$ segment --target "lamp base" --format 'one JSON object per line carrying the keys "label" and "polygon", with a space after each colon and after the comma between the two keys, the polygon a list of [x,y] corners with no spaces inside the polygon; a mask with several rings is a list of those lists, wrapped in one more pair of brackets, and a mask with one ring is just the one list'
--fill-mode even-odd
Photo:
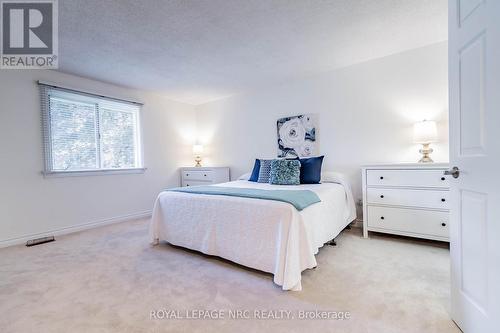
{"label": "lamp base", "polygon": [[200,156],[196,156],[195,160],[196,164],[195,167],[202,167],[201,162],[202,160]]}
{"label": "lamp base", "polygon": [[419,160],[419,163],[430,163],[434,162],[430,157],[430,155],[433,151],[433,149],[428,146],[431,144],[423,144],[423,148],[418,151],[424,156]]}

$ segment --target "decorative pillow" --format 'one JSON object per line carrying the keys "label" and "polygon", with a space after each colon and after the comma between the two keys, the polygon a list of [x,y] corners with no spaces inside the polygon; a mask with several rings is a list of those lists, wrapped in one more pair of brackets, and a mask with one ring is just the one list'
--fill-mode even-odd
{"label": "decorative pillow", "polygon": [[256,159],[254,165],[253,170],[249,179],[248,180],[253,182],[257,182],[259,177],[260,165],[260,160],[258,159]]}
{"label": "decorative pillow", "polygon": [[301,165],[300,161],[296,159],[292,160],[281,159],[277,159],[272,161],[271,166],[270,183],[277,185],[300,185],[300,171]]}
{"label": "decorative pillow", "polygon": [[300,177],[300,184],[316,184],[320,183],[321,177],[321,170],[324,156],[320,156],[318,157],[299,159],[301,164]]}
{"label": "decorative pillow", "polygon": [[271,168],[271,162],[274,160],[268,160],[260,159],[260,166],[258,180],[259,183],[269,183]]}

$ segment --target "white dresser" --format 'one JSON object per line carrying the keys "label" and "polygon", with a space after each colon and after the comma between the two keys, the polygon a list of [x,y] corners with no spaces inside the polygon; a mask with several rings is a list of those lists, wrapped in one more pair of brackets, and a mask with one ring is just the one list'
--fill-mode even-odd
{"label": "white dresser", "polygon": [[230,181],[229,167],[185,167],[181,169],[181,187],[190,186],[203,185],[207,185],[226,182]]}
{"label": "white dresser", "polygon": [[375,165],[362,167],[363,205],[363,236],[368,238],[368,231],[372,231],[444,241],[449,241],[449,176],[444,176],[444,171],[448,169],[448,164],[409,164]]}

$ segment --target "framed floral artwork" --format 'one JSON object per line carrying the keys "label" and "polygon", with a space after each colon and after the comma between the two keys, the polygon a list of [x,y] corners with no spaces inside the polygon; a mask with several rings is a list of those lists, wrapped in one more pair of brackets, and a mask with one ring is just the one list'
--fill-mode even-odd
{"label": "framed floral artwork", "polygon": [[286,158],[293,157],[309,157],[317,155],[316,128],[316,114],[304,114],[306,115],[301,115],[282,118],[277,120],[278,152],[278,157],[282,157]]}

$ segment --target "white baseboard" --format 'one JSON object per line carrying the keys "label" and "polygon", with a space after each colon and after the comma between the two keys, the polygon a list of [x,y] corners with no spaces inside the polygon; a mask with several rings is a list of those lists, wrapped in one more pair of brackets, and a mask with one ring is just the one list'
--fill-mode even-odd
{"label": "white baseboard", "polygon": [[362,228],[363,226],[363,220],[361,219],[356,219],[352,224],[351,222],[351,227],[358,228]]}
{"label": "white baseboard", "polygon": [[120,216],[86,223],[73,226],[51,230],[41,233],[32,234],[14,238],[4,240],[0,240],[0,248],[26,243],[29,239],[51,236],[58,236],[72,233],[84,230],[98,227],[116,223],[124,222],[136,219],[147,218],[151,216],[151,211],[144,211]]}

